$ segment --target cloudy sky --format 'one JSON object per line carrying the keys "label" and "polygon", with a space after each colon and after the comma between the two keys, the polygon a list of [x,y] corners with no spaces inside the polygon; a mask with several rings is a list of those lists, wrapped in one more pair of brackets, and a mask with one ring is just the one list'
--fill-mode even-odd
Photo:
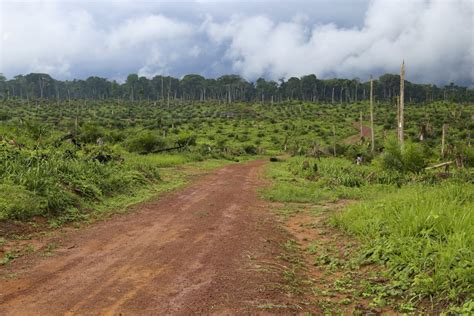
{"label": "cloudy sky", "polygon": [[59,79],[83,78],[93,75],[122,80],[131,72],[149,77],[159,74],[179,76],[189,73],[198,73],[211,78],[234,72],[252,81],[261,76],[271,79],[286,78],[314,73],[320,78],[341,77],[367,79],[370,74],[378,75],[388,72],[397,73],[402,59],[406,60],[408,80],[416,82],[432,82],[440,84],[451,82],[472,86],[474,81],[474,2],[470,0],[220,0],[145,1],[138,0],[0,0],[0,72],[8,77],[31,72],[46,72]]}

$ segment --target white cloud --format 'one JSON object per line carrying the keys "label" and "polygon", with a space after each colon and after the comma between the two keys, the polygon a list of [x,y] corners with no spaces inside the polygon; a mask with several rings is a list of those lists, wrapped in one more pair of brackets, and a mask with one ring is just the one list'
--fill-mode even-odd
{"label": "white cloud", "polygon": [[367,78],[371,72],[375,75],[387,72],[397,72],[402,59],[406,59],[408,79],[414,81],[445,83],[451,81],[472,84],[474,73],[473,5],[471,0],[406,0],[394,1],[372,0],[368,5],[366,0],[350,1],[313,1],[297,0],[290,2],[264,0],[254,3],[231,0],[219,1],[199,0],[171,3],[167,1],[138,2],[130,0],[85,2],[77,0],[21,1],[3,0],[0,5],[0,71],[10,77],[19,73],[46,72],[60,78],[82,77],[100,75],[115,78],[124,77],[132,71],[147,76],[163,73],[178,76],[188,73],[200,72],[207,75],[220,75],[224,73],[238,73],[251,80],[263,75],[275,79],[312,73],[322,78],[335,76]]}
{"label": "white cloud", "polygon": [[274,78],[282,76],[299,76],[310,73],[315,73],[321,77],[335,76],[352,77],[359,76],[366,77],[371,73],[397,72],[402,59],[406,60],[408,67],[408,78],[418,81],[427,81],[444,82],[454,80],[472,83],[474,62],[473,55],[474,46],[472,21],[474,16],[472,2],[468,0],[435,0],[431,1],[373,1],[368,9],[363,28],[340,28],[333,24],[314,25],[309,35],[305,24],[297,20],[286,22],[274,23],[266,16],[235,19],[222,23],[207,22],[207,30],[211,39],[228,47],[225,55],[232,64],[235,71],[252,78],[262,74],[267,74]]}
{"label": "white cloud", "polygon": [[107,37],[107,47],[111,50],[127,48],[127,47],[156,42],[163,40],[172,40],[192,35],[193,30],[191,26],[160,15],[152,15],[144,17],[131,19],[113,29]]}

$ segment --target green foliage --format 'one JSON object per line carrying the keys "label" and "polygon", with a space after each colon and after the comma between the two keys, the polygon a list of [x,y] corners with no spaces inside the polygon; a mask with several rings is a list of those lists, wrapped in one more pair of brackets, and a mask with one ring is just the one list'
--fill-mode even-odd
{"label": "green foliage", "polygon": [[474,147],[465,147],[463,152],[464,154],[465,159],[464,160],[465,167],[474,167]]}
{"label": "green foliage", "polygon": [[103,138],[105,136],[105,132],[103,128],[96,124],[90,123],[86,123],[80,128],[78,138],[80,142],[85,143],[96,143],[96,142],[99,138]]}
{"label": "green foliage", "polygon": [[425,156],[425,152],[423,146],[419,144],[407,141],[403,146],[400,146],[395,138],[388,138],[385,144],[384,151],[377,161],[382,170],[391,171],[417,173],[421,172],[426,165]]}
{"label": "green foliage", "polygon": [[417,173],[423,170],[426,165],[423,149],[421,145],[411,142],[406,142],[402,147],[402,153],[403,171],[408,172]]}
{"label": "green foliage", "polygon": [[[472,125],[470,116],[474,109],[473,105],[442,102],[406,107],[406,143],[401,149],[395,139],[389,137],[383,147],[380,142],[384,133],[393,131],[396,114],[392,102],[378,102],[375,111],[376,152],[371,151],[368,141],[357,141],[358,128],[354,126],[361,110],[366,113],[368,106],[366,101],[348,105],[344,101],[339,104],[312,103],[295,100],[276,102],[269,107],[267,99],[278,89],[297,98],[311,95],[316,77],[295,78],[279,87],[274,83],[260,81],[256,88],[265,97],[256,104],[220,102],[217,95],[226,95],[229,83],[241,82],[238,77],[226,76],[217,80],[227,85],[223,94],[216,90],[216,100],[201,102],[188,101],[200,96],[201,89],[195,89],[204,79],[199,76],[187,76],[181,88],[179,80],[170,79],[171,85],[186,97],[166,103],[146,100],[139,78],[130,75],[123,91],[116,90],[121,99],[94,100],[97,95],[85,100],[58,101],[35,100],[36,107],[29,101],[11,98],[0,103],[0,220],[18,219],[27,220],[35,216],[46,216],[53,227],[69,221],[88,218],[90,209],[100,209],[139,200],[144,196],[140,193],[151,187],[164,175],[174,180],[162,182],[164,187],[172,188],[185,182],[170,171],[161,169],[205,159],[205,166],[212,168],[222,163],[208,158],[241,160],[256,154],[280,155],[283,150],[294,157],[269,164],[268,175],[277,182],[262,193],[272,201],[316,203],[343,199],[362,200],[360,205],[352,206],[333,221],[336,225],[358,236],[365,241],[365,260],[385,263],[390,268],[393,284],[386,292],[400,294],[408,291],[415,297],[432,297],[434,301],[441,299],[463,306],[472,288],[472,211],[472,197],[474,153],[470,146]],[[424,171],[425,164],[439,161],[441,127],[448,117],[450,121],[445,158],[463,163],[466,169],[452,169],[450,174],[438,174],[439,170]],[[416,143],[421,125],[426,131],[424,142]],[[357,166],[354,162],[356,155],[364,156],[364,164]],[[414,306],[410,302],[402,306],[404,311],[411,312]],[[376,304],[383,304],[385,297],[378,297]],[[332,157],[335,141],[337,158]],[[386,84],[393,85],[393,80],[387,77]],[[123,95],[134,102],[124,102]],[[329,96],[316,93],[322,99]],[[5,260],[13,258],[10,253]]]}
{"label": "green foliage", "polygon": [[156,132],[148,131],[141,131],[129,137],[126,141],[125,145],[127,149],[131,152],[135,152],[141,154],[147,154],[155,152],[160,150],[166,148],[166,141],[156,134]]}
{"label": "green foliage", "polygon": [[196,135],[194,135],[187,133],[180,133],[178,138],[176,142],[179,147],[183,147],[194,146],[196,145],[196,139],[197,139]]}
{"label": "green foliage", "polygon": [[264,196],[269,199],[274,201],[291,202],[311,202],[334,201],[338,199],[358,198],[370,192],[370,190],[360,188],[366,181],[359,176],[370,173],[371,168],[367,166],[355,166],[351,162],[344,159],[334,158],[324,158],[320,160],[314,158],[304,157],[292,157],[286,161],[276,164],[271,164],[268,168],[267,174],[277,182],[264,192]]}
{"label": "green foliage", "polygon": [[[4,176],[0,181],[0,189],[2,196],[0,203],[0,213],[2,218],[26,219],[35,215],[59,215],[73,207],[77,207],[88,201],[98,201],[105,197],[130,191],[160,178],[157,167],[150,165],[142,165],[123,163],[118,153],[107,147],[90,145],[80,150],[65,146],[40,150],[36,149],[18,148],[7,143],[0,141],[0,171]],[[10,201],[9,196],[16,197]]]}
{"label": "green foliage", "polygon": [[392,277],[394,286],[410,292],[413,297],[434,297],[451,302],[461,302],[472,293],[474,281],[474,229],[474,185],[453,183],[447,183],[433,187],[418,185],[410,185],[374,200],[365,201],[359,204],[351,206],[344,212],[334,217],[334,224],[361,238],[365,243],[364,259],[372,262],[381,262],[387,266]]}
{"label": "green foliage", "polygon": [[[426,114],[432,125],[427,131],[423,150],[419,150],[419,144],[407,145],[396,160],[401,167],[377,169],[369,163],[382,147],[376,142],[376,153],[372,155],[367,142],[347,143],[346,139],[359,132],[352,124],[358,119],[360,110],[366,111],[368,104],[364,101],[354,105],[314,103],[294,101],[275,102],[271,107],[264,103],[248,104],[236,102],[225,104],[214,100],[203,102],[188,102],[188,98],[170,101],[170,105],[140,99],[139,90],[135,89],[134,103],[122,100],[71,100],[67,102],[40,100],[34,102],[11,98],[0,103],[0,112],[9,114],[0,123],[0,184],[19,186],[41,200],[41,214],[48,216],[62,216],[73,208],[83,211],[86,204],[100,202],[118,194],[125,195],[160,178],[160,168],[211,158],[237,161],[256,154],[278,155],[284,150],[298,157],[285,162],[274,164],[285,175],[282,184],[269,194],[274,200],[309,201],[335,200],[339,198],[360,198],[372,192],[377,185],[389,190],[413,181],[436,184],[441,181],[435,172],[418,172],[426,160],[438,160],[440,142],[438,132],[446,117],[456,116],[450,121],[448,144],[455,147],[450,152],[454,160],[462,150],[465,165],[471,165],[471,149],[467,145],[470,113],[473,105],[460,105],[442,102],[416,107],[406,107],[406,114],[414,119],[407,120],[406,129],[408,138],[414,139]],[[375,110],[376,140],[382,139],[381,126],[395,119],[393,104],[378,103]],[[461,182],[473,177],[469,172],[454,172],[452,178]],[[358,153],[364,156],[366,164],[358,166],[352,162]],[[350,159],[329,159],[335,139],[336,154]],[[188,83],[203,78],[191,77],[184,80]],[[132,75],[130,84],[139,84]],[[237,78],[227,77],[229,83]],[[267,85],[260,82],[262,90]],[[332,135],[336,126],[336,138]],[[304,155],[323,159],[309,158]],[[307,159],[308,165],[302,166]]]}
{"label": "green foliage", "polygon": [[[180,79],[167,76],[156,76],[151,79],[135,74],[129,74],[125,82],[121,84],[101,77],[91,76],[85,80],[77,79],[68,82],[56,80],[46,73],[31,73],[26,75],[19,75],[9,80],[0,80],[2,87],[0,91],[0,98],[7,100],[11,98],[44,100],[43,98],[54,100],[58,98],[63,101],[71,97],[90,100],[100,100],[104,98],[117,99],[125,98],[133,102],[140,100],[152,100],[161,99],[160,104],[164,104],[162,91],[176,91],[173,99],[186,100],[196,103],[203,99],[202,88],[206,88],[206,98],[223,102],[227,102],[229,88],[236,89],[242,89],[246,92],[237,94],[233,97],[240,102],[247,102],[256,100],[264,104],[273,104],[278,95],[283,99],[294,99],[294,104],[301,104],[306,100],[316,97],[322,102],[329,103],[334,103],[334,89],[340,90],[343,86],[346,92],[337,96],[337,103],[347,103],[359,94],[359,98],[369,99],[362,91],[368,91],[370,83],[352,79],[337,78],[333,79],[319,79],[313,73],[298,78],[293,76],[287,80],[280,79],[280,84],[272,80],[268,81],[261,78],[252,83],[237,75],[224,75],[216,79],[203,77],[195,74],[188,74]],[[406,81],[406,87],[413,102],[421,103],[430,100],[443,100],[448,99],[455,102],[474,102],[474,93],[472,89],[452,84],[440,87],[429,84],[417,84]],[[385,74],[374,80],[375,86],[374,96],[377,101],[392,102],[395,94],[399,88],[400,77],[395,74]],[[387,92],[393,90],[393,94]]]}
{"label": "green foliage", "polygon": [[[285,161],[274,164],[269,164],[267,173],[275,182],[272,186],[264,191],[264,196],[270,200],[288,202],[320,203],[324,201],[335,201],[341,199],[360,199],[359,204],[352,204],[331,219],[333,225],[357,236],[364,243],[360,251],[360,263],[379,263],[387,266],[391,282],[379,287],[385,296],[394,295],[398,297],[402,294],[412,303],[402,304],[405,311],[413,310],[413,303],[420,299],[428,298],[437,303],[461,305],[469,298],[473,290],[474,234],[474,186],[470,169],[456,170],[448,180],[442,180],[434,173],[414,174],[410,172],[390,170],[382,171],[374,165],[356,165],[350,161],[338,158],[327,158],[293,157]],[[408,160],[418,162],[419,152],[412,153],[413,149],[408,147],[404,154],[397,144],[391,150],[392,157],[399,155],[401,164],[408,164]],[[378,303],[383,304],[384,299],[380,296]],[[322,255],[321,260],[327,259]]]}
{"label": "green foliage", "polygon": [[249,144],[247,144],[243,146],[243,150],[246,154],[253,155],[257,154],[257,148],[256,146]]}
{"label": "green foliage", "polygon": [[27,190],[21,186],[5,184],[0,184],[0,219],[15,219],[24,220],[36,215],[41,215],[46,205],[45,201],[37,196],[32,192]]}
{"label": "green foliage", "polygon": [[396,138],[392,137],[387,139],[385,143],[384,151],[379,159],[380,166],[382,170],[400,171],[404,171],[403,158],[401,148]]}

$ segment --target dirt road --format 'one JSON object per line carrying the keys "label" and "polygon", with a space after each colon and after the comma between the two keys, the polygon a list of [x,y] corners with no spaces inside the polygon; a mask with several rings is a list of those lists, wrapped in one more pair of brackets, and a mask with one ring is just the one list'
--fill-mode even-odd
{"label": "dirt road", "polygon": [[4,268],[14,277],[0,279],[0,315],[115,314],[132,315],[139,314],[245,314],[260,311],[259,305],[283,303],[287,298],[274,288],[279,278],[277,274],[258,272],[258,263],[267,260],[274,260],[283,233],[278,230],[265,202],[259,200],[257,189],[263,184],[259,176],[264,162],[256,161],[250,163],[230,165],[217,170],[195,181],[188,187],[166,195],[160,199],[141,205],[136,211],[68,233],[59,241],[60,246],[49,256],[34,254],[21,258]]}

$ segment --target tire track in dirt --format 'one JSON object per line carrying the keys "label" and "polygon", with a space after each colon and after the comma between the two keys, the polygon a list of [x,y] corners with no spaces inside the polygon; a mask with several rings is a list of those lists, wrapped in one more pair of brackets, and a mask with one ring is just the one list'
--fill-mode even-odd
{"label": "tire track in dirt", "polygon": [[9,273],[20,273],[17,279],[0,279],[0,314],[4,315],[121,314],[237,314],[256,313],[260,302],[288,302],[287,296],[268,285],[278,283],[280,276],[269,273],[256,273],[251,260],[274,260],[279,250],[278,245],[284,238],[273,217],[267,210],[268,204],[258,198],[257,189],[263,184],[260,175],[264,161],[254,161],[249,163],[230,165],[217,170],[195,181],[188,187],[166,195],[158,200],[142,204],[137,210],[85,228],[67,233],[60,242],[63,246],[59,247],[51,257],[42,257],[35,253],[19,259],[3,269]]}

